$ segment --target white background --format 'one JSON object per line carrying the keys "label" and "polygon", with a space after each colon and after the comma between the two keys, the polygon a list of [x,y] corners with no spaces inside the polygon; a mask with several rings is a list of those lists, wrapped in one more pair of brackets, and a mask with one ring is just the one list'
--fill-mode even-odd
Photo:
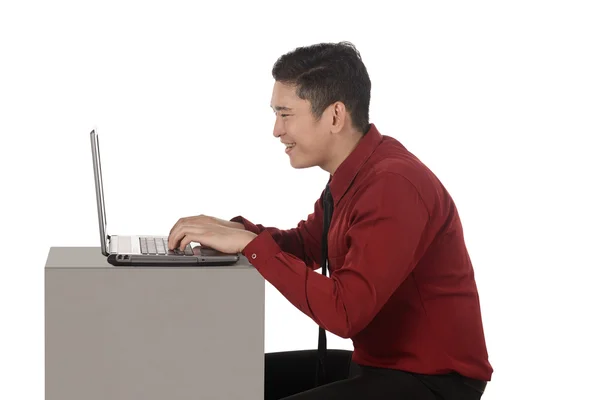
{"label": "white background", "polygon": [[[114,234],[143,233],[166,234],[179,217],[203,213],[228,219],[239,214],[264,225],[290,229],[307,216],[328,179],[321,169],[293,170],[281,144],[272,135],[274,116],[269,106],[272,87],[271,68],[278,56],[299,46],[328,41],[351,40],[360,50],[372,80],[371,119],[382,133],[399,139],[437,174],[458,204],[478,284],[490,359],[495,371],[484,399],[600,398],[593,386],[598,373],[598,284],[599,212],[597,138],[600,131],[600,28],[598,7],[591,1],[417,2],[392,6],[379,2],[228,2],[217,6],[178,2],[65,2],[2,1],[0,8],[0,110],[1,214],[3,255],[0,284],[0,399],[42,399],[44,382],[44,264],[50,246],[99,246],[89,133],[95,126],[100,134],[109,230]],[[267,283],[265,351],[317,348],[318,327]],[[351,349],[351,342],[329,335],[328,346]]]}

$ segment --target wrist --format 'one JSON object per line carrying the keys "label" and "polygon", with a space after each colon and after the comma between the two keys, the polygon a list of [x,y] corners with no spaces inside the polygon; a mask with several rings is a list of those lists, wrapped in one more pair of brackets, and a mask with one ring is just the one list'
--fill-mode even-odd
{"label": "wrist", "polygon": [[243,252],[250,242],[252,242],[258,235],[250,231],[245,231],[245,238],[243,242],[243,245],[240,251],[241,252]]}
{"label": "wrist", "polygon": [[233,222],[233,227],[236,229],[245,230],[245,227],[243,223],[235,222]]}
{"label": "wrist", "polygon": [[234,229],[246,230],[244,225],[243,223],[229,220],[227,226]]}

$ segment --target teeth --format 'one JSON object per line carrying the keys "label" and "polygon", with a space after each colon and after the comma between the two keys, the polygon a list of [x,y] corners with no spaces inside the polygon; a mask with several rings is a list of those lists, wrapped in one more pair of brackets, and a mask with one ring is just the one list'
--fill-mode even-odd
{"label": "teeth", "polygon": [[287,149],[288,148],[290,148],[296,145],[294,144],[286,144]]}

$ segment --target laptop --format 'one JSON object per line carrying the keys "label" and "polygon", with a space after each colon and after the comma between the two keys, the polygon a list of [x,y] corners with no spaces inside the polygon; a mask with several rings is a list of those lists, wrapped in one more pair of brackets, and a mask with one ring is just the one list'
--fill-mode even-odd
{"label": "laptop", "polygon": [[189,243],[183,252],[178,249],[169,250],[167,244],[168,236],[139,235],[135,236],[107,235],[107,226],[104,197],[98,134],[94,128],[90,134],[95,184],[101,248],[102,254],[106,256],[109,263],[116,266],[202,266],[231,265],[236,263],[240,258],[239,254],[233,254],[223,253],[209,247],[201,246],[192,247]]}

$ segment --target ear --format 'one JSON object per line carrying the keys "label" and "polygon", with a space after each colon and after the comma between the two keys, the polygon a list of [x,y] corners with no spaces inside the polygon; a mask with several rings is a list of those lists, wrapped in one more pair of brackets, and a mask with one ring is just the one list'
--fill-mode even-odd
{"label": "ear", "polygon": [[332,117],[332,124],[331,129],[332,133],[339,133],[343,128],[346,121],[346,116],[347,116],[345,104],[339,101],[331,105]]}

